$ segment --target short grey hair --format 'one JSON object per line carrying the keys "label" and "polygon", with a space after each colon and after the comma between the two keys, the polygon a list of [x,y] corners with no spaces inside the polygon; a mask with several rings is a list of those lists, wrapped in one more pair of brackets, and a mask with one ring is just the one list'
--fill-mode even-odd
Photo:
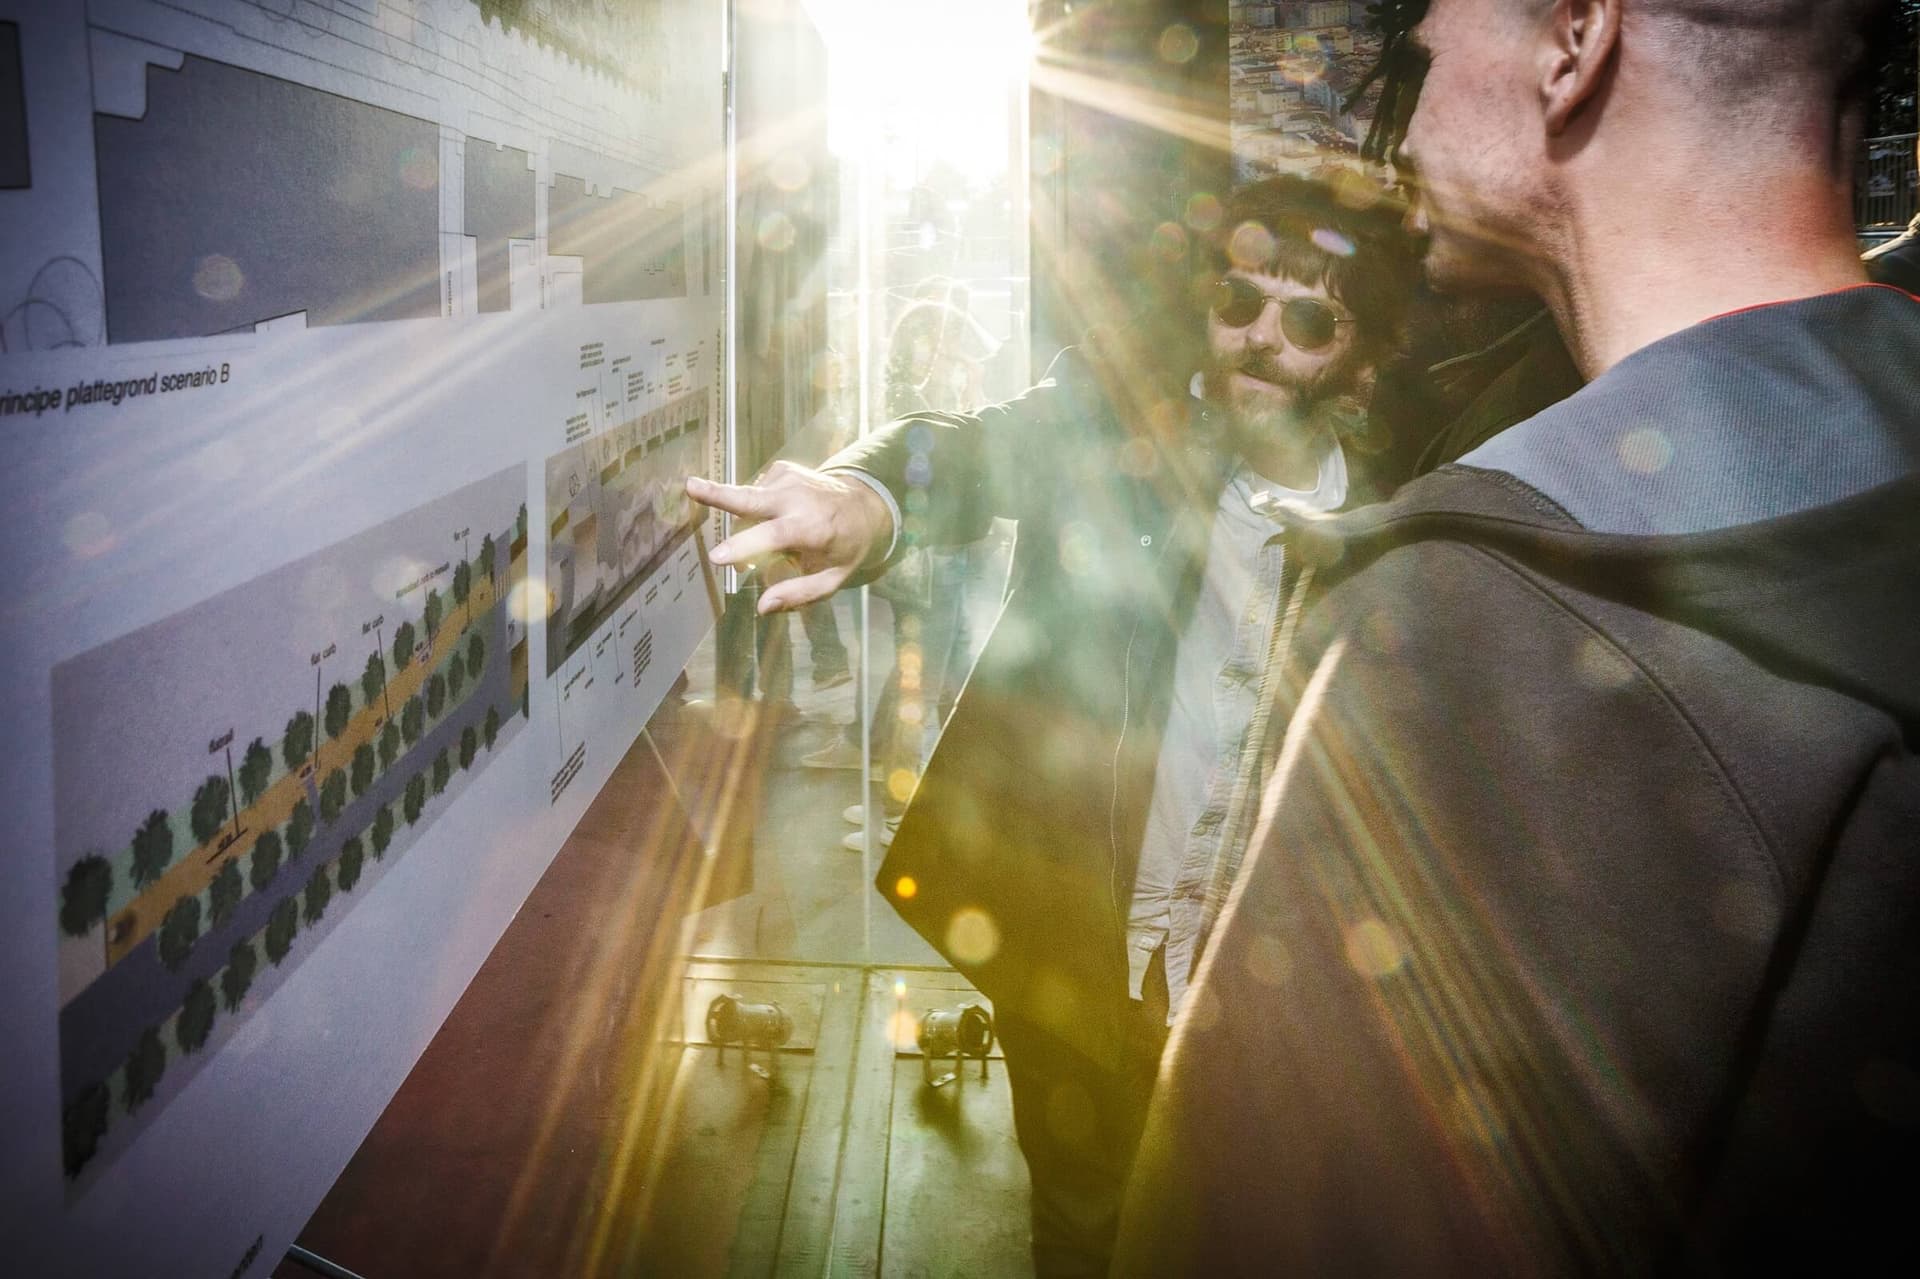
{"label": "short grey hair", "polygon": [[1841,111],[1851,110],[1864,98],[1871,72],[1870,54],[1876,42],[1891,35],[1895,13],[1894,0],[1638,0],[1632,11],[1666,29],[1679,48],[1689,54],[1701,77],[1702,86],[1729,100],[1746,100],[1781,93],[1826,92]]}

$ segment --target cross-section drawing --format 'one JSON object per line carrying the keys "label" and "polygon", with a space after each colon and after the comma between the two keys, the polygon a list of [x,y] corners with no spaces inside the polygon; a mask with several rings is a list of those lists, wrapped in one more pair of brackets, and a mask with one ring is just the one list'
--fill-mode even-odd
{"label": "cross-section drawing", "polygon": [[705,391],[682,396],[668,406],[590,438],[548,459],[546,466],[546,509],[549,522],[547,578],[551,611],[547,623],[547,673],[552,675],[691,533],[698,517],[683,491],[687,475],[702,474],[708,446]]}

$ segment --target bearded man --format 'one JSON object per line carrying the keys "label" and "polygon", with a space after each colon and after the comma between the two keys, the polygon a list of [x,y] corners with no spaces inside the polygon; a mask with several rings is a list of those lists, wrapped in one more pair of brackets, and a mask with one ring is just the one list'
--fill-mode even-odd
{"label": "bearded man", "polygon": [[1425,10],[1406,47],[1425,72],[1402,151],[1419,175],[1436,287],[1522,286],[1546,301],[1586,386],[1368,510],[1294,523],[1288,547],[1302,566],[1301,621],[1279,644],[1274,732],[1248,748],[1274,760],[1256,832],[1172,1037],[1126,1210],[1116,1271],[1125,1274],[1424,1274],[1865,1273],[1908,1250],[1920,1172],[1920,856],[1920,297],[1868,282],[1853,237],[1850,191],[1877,0],[1403,0],[1382,10]]}
{"label": "bearded man", "polygon": [[835,457],[822,472],[777,467],[762,486],[734,488],[690,480],[693,498],[760,522],[713,549],[722,564],[786,555],[800,574],[766,590],[761,608],[795,608],[878,572],[909,543],[965,544],[1001,515],[1020,521],[1008,598],[893,840],[877,883],[899,912],[994,1003],[1021,1144],[1033,1178],[1033,1256],[1040,1275],[1105,1274],[1120,1200],[1170,1017],[1182,1005],[1195,954],[1244,844],[1255,787],[1243,764],[1271,634],[1295,577],[1274,516],[1285,506],[1335,511],[1368,483],[1341,442],[1362,426],[1376,366],[1398,343],[1413,261],[1397,212],[1354,208],[1305,178],[1274,178],[1229,197],[1205,312],[1176,322],[1204,327],[1204,366],[1181,397],[1163,372],[1187,334],[1150,335],[1147,365],[1134,364],[1140,331],[1063,354],[1048,380],[1016,401],[970,414],[919,413]]}

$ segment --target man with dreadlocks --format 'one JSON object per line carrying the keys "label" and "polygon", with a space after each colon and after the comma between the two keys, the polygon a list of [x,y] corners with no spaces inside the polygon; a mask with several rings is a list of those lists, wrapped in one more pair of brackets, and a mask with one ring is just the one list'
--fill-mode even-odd
{"label": "man with dreadlocks", "polygon": [[1920,856],[1920,297],[1868,283],[1852,235],[1848,176],[1862,121],[1855,90],[1880,6],[1872,0],[1434,0],[1403,47],[1425,70],[1401,155],[1417,171],[1436,287],[1523,286],[1546,300],[1586,386],[1368,510],[1292,521],[1302,611],[1276,637],[1278,663],[1258,827],[1173,1031],[1123,1219],[1118,1274],[1848,1272],[1906,1250],[1920,1179]]}
{"label": "man with dreadlocks", "polygon": [[[1229,195],[1206,302],[1161,324],[1065,354],[1048,381],[1014,402],[969,414],[917,413],[830,460],[824,473],[784,468],[756,487],[688,483],[691,496],[762,522],[714,548],[722,562],[785,553],[805,575],[770,587],[761,607],[793,607],[875,571],[911,544],[957,544],[977,538],[995,514],[1020,521],[1008,599],[894,836],[878,885],[902,916],[993,1001],[1032,1189],[1033,1260],[1040,1275],[1105,1274],[1122,1191],[1172,1010],[1181,1006],[1199,940],[1244,845],[1257,792],[1245,767],[1272,627],[1295,576],[1274,515],[1287,502],[1330,511],[1368,490],[1368,475],[1340,442],[1360,424],[1378,363],[1395,348],[1415,263],[1397,211],[1338,198],[1328,186],[1296,177],[1259,181]],[[1199,371],[1179,357],[1200,345]]]}

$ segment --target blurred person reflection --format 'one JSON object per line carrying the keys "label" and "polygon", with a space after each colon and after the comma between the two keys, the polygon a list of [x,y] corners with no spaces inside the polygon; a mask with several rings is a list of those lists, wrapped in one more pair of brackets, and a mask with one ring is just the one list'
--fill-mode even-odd
{"label": "blurred person reflection", "polygon": [[[903,813],[912,779],[917,779],[951,701],[947,685],[956,667],[964,663],[968,644],[965,621],[971,572],[971,549],[912,547],[872,584],[872,590],[890,605],[895,660],[873,709],[869,727],[870,755],[882,785],[883,815],[879,841],[888,845]],[[914,287],[917,300],[904,309],[890,335],[884,367],[886,414],[893,420],[928,411],[960,412],[982,404],[984,366],[998,344],[965,310],[965,289],[945,277],[930,277]],[[808,768],[859,769],[861,760],[858,716],[837,741],[801,760]],[[846,819],[858,825],[866,820],[865,805],[846,809]],[[857,851],[865,846],[858,831],[845,836],[844,846]],[[806,608],[828,607],[824,600]]]}
{"label": "blurred person reflection", "polygon": [[1041,1275],[1103,1274],[1167,1025],[1184,998],[1199,940],[1246,838],[1257,788],[1245,755],[1272,626],[1285,615],[1295,572],[1278,538],[1282,508],[1337,509],[1370,487],[1342,444],[1363,427],[1377,365],[1398,347],[1413,258],[1396,209],[1298,177],[1257,182],[1231,194],[1199,306],[1099,336],[1057,360],[1048,379],[1017,400],[971,413],[920,411],[837,456],[820,472],[786,466],[748,489],[689,481],[693,498],[760,522],[713,549],[719,562],[784,559],[796,575],[767,589],[762,608],[794,608],[877,575],[918,547],[966,544],[1002,514],[1020,525],[1006,603],[919,783],[878,878],[881,891],[921,934],[992,1000],[1006,1055],[1019,1137],[1031,1174],[1033,1259]]}

